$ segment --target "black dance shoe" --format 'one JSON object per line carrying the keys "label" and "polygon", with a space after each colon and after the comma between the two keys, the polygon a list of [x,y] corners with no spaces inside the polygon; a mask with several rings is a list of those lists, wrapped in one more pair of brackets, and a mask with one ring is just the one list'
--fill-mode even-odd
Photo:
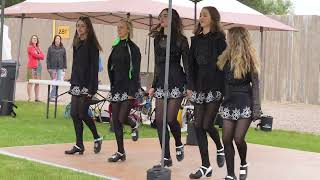
{"label": "black dance shoe", "polygon": [[203,177],[211,177],[212,175],[212,167],[210,166],[208,167],[202,166],[195,172],[190,174],[189,177],[191,179],[199,179]]}
{"label": "black dance shoe", "polygon": [[73,146],[71,150],[67,150],[66,149],[65,154],[71,155],[75,155],[73,154],[79,153],[79,155],[83,155],[84,151],[84,148],[81,148],[76,145],[74,146]]}
{"label": "black dance shoe", "polygon": [[125,161],[126,159],[126,154],[124,153],[117,152],[114,154],[109,158],[108,157],[108,162],[115,162],[120,161],[118,160]]}

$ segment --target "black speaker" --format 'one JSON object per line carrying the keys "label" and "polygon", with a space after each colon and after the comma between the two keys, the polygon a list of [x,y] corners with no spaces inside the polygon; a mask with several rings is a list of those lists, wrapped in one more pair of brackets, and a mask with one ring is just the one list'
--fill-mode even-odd
{"label": "black speaker", "polygon": [[192,109],[187,109],[186,115],[187,121],[187,132],[186,145],[198,145],[196,135],[194,124],[194,110]]}
{"label": "black speaker", "polygon": [[222,117],[218,114],[219,115],[216,115],[215,119],[214,123],[215,121],[215,125],[218,125],[220,129],[221,128],[223,127],[223,121]]}
{"label": "black speaker", "polygon": [[154,166],[154,167],[148,170],[147,171],[147,180],[171,180],[171,173],[170,169],[165,168],[161,168],[161,166]]}
{"label": "black speaker", "polygon": [[15,114],[14,108],[18,108],[17,107],[14,103],[13,105],[13,102],[4,101],[0,101],[0,115],[6,115],[4,116],[11,115],[12,117],[16,117],[16,112]]}
{"label": "black speaker", "polygon": [[13,104],[14,100],[15,87],[16,67],[16,61],[9,60],[5,60],[5,61],[0,62],[1,64],[0,79],[1,77],[0,84],[0,115],[11,115],[15,116],[15,114],[13,110],[13,107],[17,107]]}
{"label": "black speaker", "polygon": [[256,130],[259,126],[260,130],[265,131],[272,131],[273,121],[273,117],[271,116],[261,116],[260,121],[257,125],[257,126]]}
{"label": "black speaker", "polygon": [[0,79],[1,77],[0,84],[0,100],[3,101],[9,101],[13,102],[14,101],[13,97],[14,93],[15,82],[16,72],[16,61],[7,60],[1,62],[1,74]]}

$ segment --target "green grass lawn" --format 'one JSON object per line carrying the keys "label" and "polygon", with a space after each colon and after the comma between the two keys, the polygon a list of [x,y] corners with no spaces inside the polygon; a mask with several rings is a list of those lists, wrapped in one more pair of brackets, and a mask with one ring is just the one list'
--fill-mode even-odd
{"label": "green grass lawn", "polygon": [[[45,103],[32,103],[18,102],[18,109],[16,110],[17,116],[16,118],[6,117],[0,116],[0,135],[0,147],[20,146],[24,145],[47,144],[64,143],[68,143],[75,142],[75,134],[72,120],[68,119],[63,116],[63,107],[58,105],[58,112],[56,120],[53,117],[53,105],[51,108],[51,112],[49,120],[45,118]],[[110,133],[108,124],[97,123],[96,122],[99,134],[103,136],[105,140],[106,139],[114,139],[114,133]],[[143,126],[140,130],[140,137],[156,137],[156,130]],[[93,138],[88,128],[84,124],[84,141],[93,141]],[[130,139],[130,129],[126,126],[125,133],[125,137]]]}
{"label": "green grass lawn", "polygon": [[104,179],[93,176],[88,175],[70,170],[59,168],[54,167],[26,160],[0,155],[0,179],[5,180],[3,179],[18,180],[58,180],[62,179],[73,180],[95,180]]}
{"label": "green grass lawn", "polygon": [[[17,115],[17,118],[5,117],[0,117],[0,147],[5,147],[29,145],[63,143],[72,143],[75,141],[75,137],[72,120],[64,118],[63,113],[63,106],[58,106],[58,115],[57,119],[52,118],[53,116],[53,106],[51,106],[51,118],[47,119],[45,117],[45,103],[37,103],[17,102],[18,108],[16,111]],[[89,179],[95,179],[96,177],[86,175],[62,169],[28,161],[0,155],[0,179],[4,179],[1,177],[12,177],[12,175],[16,175],[18,179],[43,179],[42,177],[47,177],[44,179]],[[267,145],[286,148],[320,153],[320,136],[312,134],[276,130],[269,132],[255,131],[252,127],[247,135],[247,142],[257,144]],[[97,123],[98,132],[106,139],[114,139],[114,134],[109,132],[109,126],[106,124]],[[142,138],[157,137],[156,131],[150,127],[144,126],[140,129],[140,137]],[[84,141],[92,141],[92,135],[85,125],[84,136]],[[130,139],[130,129],[125,129],[125,137]]]}
{"label": "green grass lawn", "polygon": [[[58,105],[58,114],[57,119],[53,119],[53,106],[51,106],[51,114],[49,119],[45,119],[45,109],[46,105],[43,103],[35,103],[17,102],[18,108],[16,111],[17,117],[15,118],[0,116],[0,147],[5,147],[29,145],[44,144],[67,143],[71,143],[75,142],[75,135],[72,120],[64,118],[63,113],[63,107]],[[30,180],[51,179],[65,179],[69,180],[88,179],[101,179],[94,176],[87,175],[69,170],[54,167],[16,158],[0,155],[0,179],[26,179]],[[97,123],[98,132],[106,139],[114,139],[114,134],[109,132],[109,125],[107,124]],[[146,127],[142,127],[140,133],[140,137],[156,137],[156,130]],[[93,141],[92,135],[87,127],[85,125],[84,132],[84,141]],[[125,138],[131,138],[130,133],[130,128],[125,128]]]}
{"label": "green grass lawn", "polygon": [[271,146],[278,147],[293,149],[305,151],[315,152],[320,153],[320,135],[317,135],[308,133],[304,133],[289,131],[278,130],[274,130],[271,132],[265,132],[257,131],[251,128],[248,133],[247,136],[247,142],[254,144],[258,144]]}

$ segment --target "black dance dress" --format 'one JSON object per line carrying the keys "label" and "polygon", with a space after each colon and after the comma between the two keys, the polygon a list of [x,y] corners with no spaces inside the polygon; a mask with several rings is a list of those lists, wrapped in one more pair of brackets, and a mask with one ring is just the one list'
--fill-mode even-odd
{"label": "black dance dress", "polygon": [[230,120],[249,119],[251,118],[253,113],[259,113],[260,109],[261,109],[260,105],[259,92],[259,82],[258,77],[256,73],[248,73],[244,78],[240,79],[235,79],[234,74],[232,70],[230,70],[230,64],[231,63],[227,62],[223,69],[225,82],[225,93],[223,101],[219,109],[219,115],[224,119]]}
{"label": "black dance dress", "polygon": [[188,85],[187,89],[192,90],[192,95],[190,101],[194,103],[199,104],[214,102],[220,102],[222,98],[223,86],[223,72],[219,70],[216,64],[217,62],[218,56],[222,54],[226,47],[225,36],[223,33],[219,32],[214,33],[210,32],[206,34],[200,34],[196,36],[192,37],[190,50],[189,57],[189,64],[188,71],[189,69],[188,81]]}
{"label": "black dance dress", "polygon": [[[170,46],[169,75],[168,86],[169,84],[168,93],[168,98],[180,98],[186,96],[186,87],[185,89],[186,84],[187,62],[189,50],[189,45],[186,37],[182,35],[181,39],[172,38]],[[155,66],[154,77],[152,85],[155,90],[154,97],[160,99],[164,98],[165,94],[164,89],[165,71],[166,49],[166,45],[167,39],[166,35],[156,35],[154,41]],[[183,68],[181,65],[181,57],[182,58]]]}
{"label": "black dance dress", "polygon": [[108,96],[107,99],[112,102],[119,102],[123,101],[128,100],[129,97],[138,98],[140,95],[140,69],[141,56],[140,51],[137,45],[129,39],[121,40],[120,43],[114,46],[111,53],[109,57],[108,66],[108,70],[109,78],[111,86],[111,92]]}
{"label": "black dance dress", "polygon": [[86,96],[91,95],[89,96],[95,95],[98,89],[98,78],[99,56],[99,51],[95,44],[91,44],[88,42],[84,41],[80,41],[78,46],[77,47],[73,47],[73,57],[72,72],[70,81],[71,87],[69,93],[70,94],[74,96]]}

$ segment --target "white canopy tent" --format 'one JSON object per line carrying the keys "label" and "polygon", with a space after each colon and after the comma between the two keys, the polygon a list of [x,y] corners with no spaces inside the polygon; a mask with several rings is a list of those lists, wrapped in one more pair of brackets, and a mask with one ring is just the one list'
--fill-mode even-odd
{"label": "white canopy tent", "polygon": [[[23,18],[34,18],[51,19],[71,21],[75,21],[80,16],[89,16],[93,22],[93,23],[115,25],[121,18],[130,16],[135,28],[142,29],[149,29],[154,25],[158,23],[158,13],[163,9],[168,7],[168,2],[165,0],[84,0],[27,0],[23,2],[7,8],[5,10],[5,16],[18,17],[22,19],[21,24],[19,45],[18,52],[18,62],[20,58],[21,35],[23,28]],[[242,26],[254,30],[261,30],[261,46],[262,44],[264,30],[289,31],[295,30],[293,28],[270,18],[242,4],[235,0],[204,0],[198,3],[198,13],[203,6],[215,6],[220,11],[223,25],[225,29],[235,26]],[[182,18],[185,29],[194,29],[194,4],[189,0],[175,0],[173,6],[179,13]],[[148,50],[148,63],[149,65],[150,49],[150,41],[149,39]]]}

